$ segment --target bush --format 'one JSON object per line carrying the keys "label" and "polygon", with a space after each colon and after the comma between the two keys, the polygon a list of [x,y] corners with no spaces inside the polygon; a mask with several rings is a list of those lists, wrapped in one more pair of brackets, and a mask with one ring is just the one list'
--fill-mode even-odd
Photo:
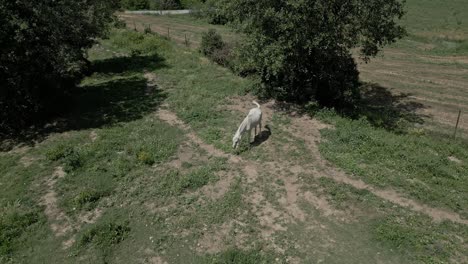
{"label": "bush", "polygon": [[218,0],[207,0],[204,4],[198,5],[198,6],[194,8],[197,9],[195,13],[195,15],[201,18],[205,18],[209,24],[214,24],[222,25],[227,24],[228,20],[226,16],[223,11],[223,9],[219,6],[221,2]]}
{"label": "bush", "polygon": [[46,158],[51,161],[62,161],[64,164],[64,168],[65,172],[71,172],[79,168],[83,165],[83,159],[79,149],[69,146],[62,144],[50,149],[46,153]]}
{"label": "bush", "polygon": [[173,10],[180,9],[182,6],[180,2],[180,0],[150,0],[150,5],[151,9],[156,10]]}
{"label": "bush", "polygon": [[125,9],[132,10],[145,10],[150,8],[150,4],[149,0],[121,0],[121,7]]}
{"label": "bush", "polygon": [[140,151],[137,156],[137,159],[142,163],[148,165],[153,165],[155,162],[155,160],[153,156],[149,153],[145,151]]}
{"label": "bush", "polygon": [[235,58],[233,53],[233,49],[229,44],[225,44],[222,49],[216,50],[214,52],[212,56],[211,60],[220,65],[228,68],[234,71],[235,71],[235,64],[234,60]]}
{"label": "bush", "polygon": [[205,1],[203,0],[180,0],[181,8],[186,9],[191,9],[195,8],[200,5]]}
{"label": "bush", "polygon": [[201,48],[201,52],[211,60],[216,63],[223,66],[228,67],[232,69],[232,48],[223,41],[221,35],[214,30],[215,29],[211,29],[207,32],[203,33],[202,37]]}
{"label": "bush", "polygon": [[209,31],[208,32],[204,32],[202,36],[201,48],[201,52],[206,56],[210,57],[217,50],[219,50],[223,48],[225,44],[222,39],[222,36],[213,29],[209,29]]}

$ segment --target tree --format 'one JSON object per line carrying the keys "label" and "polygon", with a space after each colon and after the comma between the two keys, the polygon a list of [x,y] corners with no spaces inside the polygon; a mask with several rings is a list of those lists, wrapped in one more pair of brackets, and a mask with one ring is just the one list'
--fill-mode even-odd
{"label": "tree", "polygon": [[114,19],[113,14],[118,6],[114,0],[63,0],[59,1],[49,0],[24,1],[18,0],[0,0],[0,64],[0,133],[9,128],[19,127],[53,110],[61,100],[75,85],[82,75],[82,71],[87,65],[86,52],[95,42],[96,38],[104,35],[107,31],[109,22]]}
{"label": "tree", "polygon": [[121,6],[126,9],[131,10],[145,10],[150,9],[150,0],[121,0]]}
{"label": "tree", "polygon": [[403,36],[405,31],[397,22],[404,14],[403,8],[404,0],[243,0],[221,0],[222,13],[231,21],[239,26],[247,33],[248,37],[240,51],[242,63],[239,70],[259,73],[262,85],[261,91],[267,95],[304,102],[314,98],[324,105],[334,105],[353,104],[353,100],[358,97],[358,73],[356,64],[351,54],[351,49],[360,48],[360,56],[366,62],[388,44]]}

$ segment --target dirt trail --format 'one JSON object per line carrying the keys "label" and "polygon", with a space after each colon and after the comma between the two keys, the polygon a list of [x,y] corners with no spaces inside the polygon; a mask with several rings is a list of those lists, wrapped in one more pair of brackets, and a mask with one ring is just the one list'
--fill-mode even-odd
{"label": "dirt trail", "polygon": [[57,194],[54,188],[58,180],[65,177],[66,174],[61,166],[55,168],[53,175],[46,181],[47,191],[41,199],[41,203],[40,204],[45,206],[45,213],[50,223],[50,226],[56,236],[63,236],[72,231],[73,227],[70,220],[62,210],[58,206],[58,201]]}
{"label": "dirt trail", "polygon": [[[302,184],[299,179],[300,174],[311,175],[318,178],[324,177],[332,179],[337,182],[348,184],[358,189],[367,190],[377,196],[393,203],[427,215],[437,222],[447,220],[462,224],[468,224],[468,220],[463,219],[456,213],[428,206],[404,197],[395,191],[378,189],[358,179],[352,178],[333,166],[321,157],[318,146],[320,139],[320,130],[330,126],[305,116],[293,116],[290,126],[285,130],[297,138],[303,140],[313,159],[312,164],[306,167],[292,164],[287,161],[277,160],[273,162],[262,163],[245,159],[233,154],[226,153],[210,144],[205,143],[188,125],[178,118],[176,114],[167,109],[167,105],[163,105],[156,113],[157,117],[171,125],[179,127],[185,131],[190,141],[194,143],[214,157],[227,158],[229,162],[240,168],[245,175],[248,189],[243,199],[252,206],[252,213],[256,215],[262,228],[261,235],[265,240],[269,241],[275,250],[281,252],[285,250],[275,244],[273,236],[275,232],[287,230],[287,224],[309,220],[307,213],[303,211],[299,205],[299,201],[305,201],[309,203],[326,216],[333,216],[340,220],[347,221],[346,213],[333,208],[324,198],[316,196],[311,192],[305,192],[301,190]],[[263,192],[255,183],[262,179],[262,172],[272,172],[275,178],[283,181],[285,191],[278,200],[279,207],[270,203]],[[234,104],[227,107],[234,111],[240,110],[244,112],[251,107],[251,97],[234,98]],[[268,102],[261,105],[265,116],[266,125],[278,106],[273,102]],[[228,177],[219,183],[226,189],[233,177]],[[154,82],[155,78],[151,73],[145,75],[149,82]],[[205,193],[210,194],[215,187],[206,187]]]}

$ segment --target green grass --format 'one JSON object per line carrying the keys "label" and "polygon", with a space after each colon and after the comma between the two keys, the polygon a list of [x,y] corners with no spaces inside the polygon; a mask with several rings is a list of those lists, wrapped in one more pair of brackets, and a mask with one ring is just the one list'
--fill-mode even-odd
{"label": "green grass", "polygon": [[[383,188],[393,188],[401,191],[411,197],[433,206],[450,208],[468,218],[468,209],[467,199],[468,179],[464,176],[468,174],[468,159],[467,144],[458,140],[438,138],[415,134],[396,134],[380,128],[373,127],[366,119],[350,120],[327,113],[319,114],[326,121],[332,123],[336,128],[325,130],[321,133],[326,140],[319,146],[322,154],[350,174],[354,175],[373,185]],[[449,160],[455,157],[459,162]]]}
{"label": "green grass", "polygon": [[399,42],[396,47],[414,50],[414,46],[419,47],[426,46],[431,48],[426,48],[416,49],[428,54],[439,55],[468,55],[468,35],[466,15],[468,12],[468,8],[465,1],[461,0],[456,0],[448,2],[441,0],[408,0],[406,3],[406,14],[403,19],[402,23],[407,29],[409,34],[407,38]]}
{"label": "green grass", "polygon": [[363,234],[371,236],[371,240],[376,242],[379,247],[388,248],[399,253],[402,258],[398,262],[431,263],[443,263],[457,260],[463,262],[464,254],[464,249],[463,242],[459,239],[468,235],[468,228],[463,225],[459,225],[448,222],[434,223],[429,217],[412,212],[405,208],[400,207],[382,200],[378,198],[370,192],[363,190],[359,190],[344,184],[339,184],[330,179],[322,178],[319,180],[311,180],[311,187],[318,194],[323,196],[331,203],[339,208],[356,210],[360,211],[360,217],[356,220],[361,224],[353,227],[359,229],[365,226],[362,230]]}

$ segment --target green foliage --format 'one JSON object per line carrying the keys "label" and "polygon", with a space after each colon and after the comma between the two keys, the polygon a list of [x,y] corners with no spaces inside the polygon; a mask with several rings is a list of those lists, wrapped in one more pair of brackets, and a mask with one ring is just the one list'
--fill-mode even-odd
{"label": "green foliage", "polygon": [[149,0],[151,8],[151,9],[158,10],[174,10],[179,9],[183,6],[182,5],[180,0]]}
{"label": "green foliage", "polygon": [[74,171],[82,166],[82,158],[79,149],[75,147],[63,144],[59,144],[51,148],[46,152],[46,156],[48,160],[55,161],[61,161],[64,165],[64,171],[69,172]]}
{"label": "green foliage", "polygon": [[203,33],[202,40],[200,48],[202,53],[216,63],[225,66],[229,66],[232,59],[232,52],[230,47],[222,40],[222,36],[213,29],[211,29],[207,32]]}
{"label": "green foliage", "polygon": [[304,1],[268,0],[255,1],[243,0],[225,0],[221,6],[223,12],[229,20],[239,25],[248,35],[248,39],[241,48],[242,71],[256,72],[261,78],[264,95],[305,102],[314,97],[324,105],[354,104],[358,96],[358,70],[350,51],[356,47],[361,47],[361,54],[365,60],[376,55],[383,46],[393,42],[404,34],[403,28],[398,25],[396,20],[403,16],[403,4],[398,0],[360,0],[352,1],[332,0],[308,0]]}
{"label": "green foliage", "polygon": [[107,195],[108,194],[104,191],[99,191],[92,189],[86,189],[82,191],[74,198],[73,202],[75,207],[74,208],[78,210],[83,209],[81,208],[88,209],[89,209],[93,207],[95,203],[101,199],[103,197]]}
{"label": "green foliage", "polygon": [[120,4],[122,8],[130,10],[145,10],[150,8],[150,1],[148,0],[121,0]]}
{"label": "green foliage", "polygon": [[5,256],[11,253],[18,242],[17,239],[19,237],[26,231],[28,227],[39,221],[39,217],[37,213],[32,211],[27,210],[18,204],[14,203],[0,208],[0,260],[2,260],[2,256]]}
{"label": "green foliage", "polygon": [[154,159],[149,153],[145,151],[142,151],[138,153],[137,158],[139,161],[147,165],[151,165],[154,164]]}
{"label": "green foliage", "polygon": [[125,221],[126,222],[118,223],[110,222],[97,224],[85,231],[79,239],[78,244],[83,247],[89,245],[95,245],[101,248],[107,249],[108,248],[123,241],[128,235],[130,231],[129,222]]}
{"label": "green foliage", "polygon": [[214,30],[215,29],[211,29],[207,32],[203,33],[202,37],[201,48],[200,48],[202,53],[207,56],[212,56],[215,51],[223,48],[225,44],[222,39],[221,35]]}
{"label": "green foliage", "polygon": [[196,7],[201,5],[206,0],[180,0],[181,7],[184,9],[191,9],[196,8]]}
{"label": "green foliage", "polygon": [[138,32],[126,30],[116,30],[111,32],[110,44],[120,49],[124,49],[130,53],[135,53],[149,55],[153,55],[157,54],[158,50],[170,48],[166,42],[152,34],[142,34]]}
{"label": "green foliage", "polygon": [[195,15],[202,17],[207,20],[208,23],[218,25],[222,25],[227,24],[228,20],[222,9],[222,6],[223,2],[219,0],[206,0],[202,5],[198,5]]}
{"label": "green foliage", "polygon": [[44,115],[55,111],[67,102],[63,99],[81,77],[84,69],[88,66],[84,51],[92,46],[98,37],[102,36],[107,32],[108,26],[113,20],[113,14],[117,6],[115,1],[101,0],[96,1],[78,0],[67,0],[58,2],[46,0],[36,1],[0,1],[0,23],[2,27],[0,31],[0,84],[2,88],[0,95],[0,127],[3,133],[7,129],[18,129]]}

